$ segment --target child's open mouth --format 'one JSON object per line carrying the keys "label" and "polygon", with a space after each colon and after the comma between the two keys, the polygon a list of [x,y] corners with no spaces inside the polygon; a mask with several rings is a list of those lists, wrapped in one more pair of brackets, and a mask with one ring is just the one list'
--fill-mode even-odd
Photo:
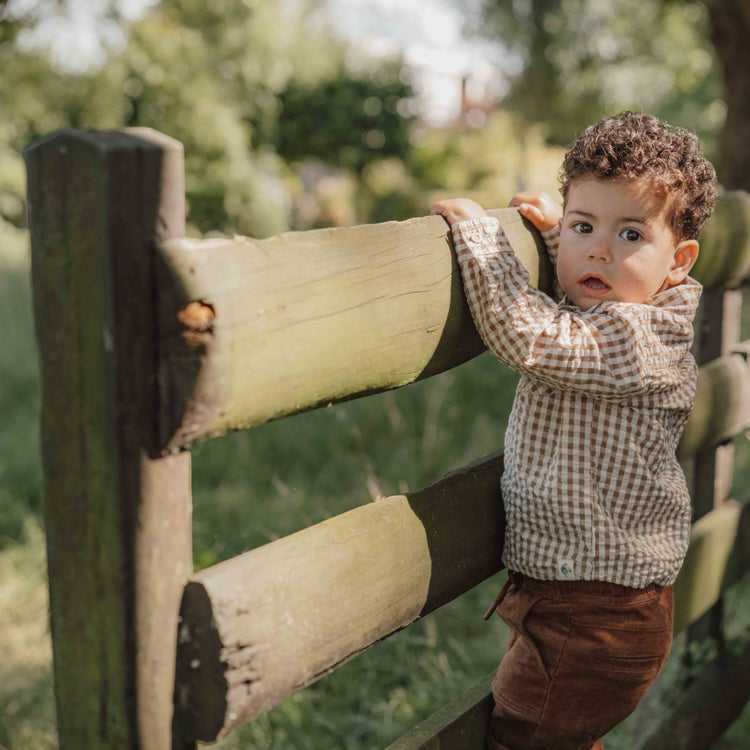
{"label": "child's open mouth", "polygon": [[591,276],[583,279],[582,284],[588,291],[601,293],[607,291],[612,287],[604,281],[597,277]]}

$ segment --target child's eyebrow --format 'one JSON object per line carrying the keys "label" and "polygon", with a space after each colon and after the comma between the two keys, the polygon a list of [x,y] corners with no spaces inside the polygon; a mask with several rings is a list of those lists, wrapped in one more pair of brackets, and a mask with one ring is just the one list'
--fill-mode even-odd
{"label": "child's eyebrow", "polygon": [[[648,217],[623,217],[619,220],[625,222],[639,223],[644,225],[648,225]],[[595,218],[595,214],[578,209],[572,208],[567,212],[570,214],[576,214],[583,217],[588,218]]]}
{"label": "child's eyebrow", "polygon": [[570,208],[567,214],[577,214],[584,217],[589,218],[593,218],[596,216],[592,213],[591,213],[577,209]]}

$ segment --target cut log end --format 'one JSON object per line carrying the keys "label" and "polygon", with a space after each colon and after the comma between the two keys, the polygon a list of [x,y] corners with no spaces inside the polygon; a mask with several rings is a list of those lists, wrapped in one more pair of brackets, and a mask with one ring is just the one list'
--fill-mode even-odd
{"label": "cut log end", "polygon": [[193,740],[214,742],[224,726],[227,709],[227,695],[226,664],[221,657],[222,644],[212,614],[212,605],[206,588],[200,582],[189,582],[185,588],[180,610],[177,656],[175,707],[186,734]]}

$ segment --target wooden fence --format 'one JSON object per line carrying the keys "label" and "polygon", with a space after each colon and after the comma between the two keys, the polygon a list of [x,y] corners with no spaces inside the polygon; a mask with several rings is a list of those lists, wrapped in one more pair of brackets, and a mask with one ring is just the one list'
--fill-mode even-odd
{"label": "wooden fence", "polygon": [[[61,750],[189,748],[224,736],[381,640],[499,571],[504,522],[498,495],[502,456],[486,457],[421,491],[378,500],[194,574],[191,565],[191,443],[323,405],[401,386],[451,368],[484,350],[468,312],[446,225],[440,217],[281,235],[270,239],[185,239],[182,146],[164,135],[141,129],[124,132],[63,131],[27,149],[35,315],[42,374],[42,441],[58,724]],[[693,488],[697,513],[688,558],[677,585],[676,632],[695,622],[695,637],[720,630],[720,594],[748,568],[750,537],[746,505],[730,499],[732,438],[750,426],[749,347],[739,344],[739,291],[729,291],[750,277],[750,197],[734,192],[722,196],[716,216],[705,230],[695,275],[708,287],[697,328],[697,353],[702,365],[696,407],[679,450]],[[481,748],[489,702],[487,679],[401,739],[391,748]],[[549,290],[552,273],[538,236],[511,208],[495,211],[538,288]],[[660,736],[676,725],[670,716]]]}

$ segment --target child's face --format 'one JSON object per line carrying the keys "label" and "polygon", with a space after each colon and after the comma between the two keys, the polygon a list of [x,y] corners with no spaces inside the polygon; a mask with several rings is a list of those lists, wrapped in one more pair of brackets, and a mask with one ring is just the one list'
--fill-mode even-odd
{"label": "child's face", "polygon": [[560,285],[572,302],[584,311],[603,301],[644,303],[657,293],[682,282],[697,258],[698,244],[695,240],[677,241],[667,221],[665,200],[646,183],[621,179],[604,179],[585,177],[570,183],[562,222],[557,272]]}

